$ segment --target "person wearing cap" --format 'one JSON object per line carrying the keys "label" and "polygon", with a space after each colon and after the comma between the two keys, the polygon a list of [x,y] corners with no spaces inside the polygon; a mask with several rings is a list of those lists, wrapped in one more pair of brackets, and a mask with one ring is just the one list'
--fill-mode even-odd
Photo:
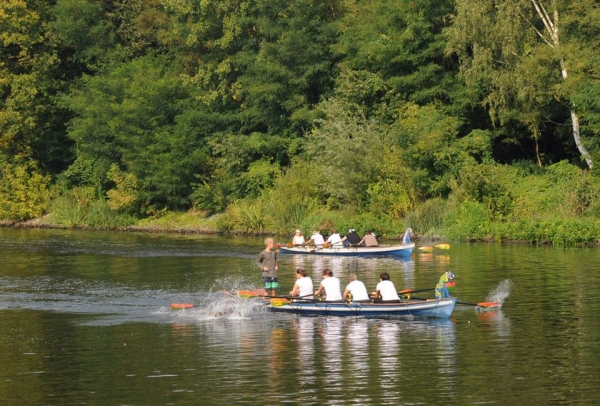
{"label": "person wearing cap", "polygon": [[372,231],[368,230],[364,236],[359,243],[359,245],[364,245],[368,247],[375,247],[379,246],[378,242],[375,236],[372,232]]}
{"label": "person wearing cap", "polygon": [[304,245],[305,243],[305,239],[303,235],[302,234],[301,230],[297,229],[295,230],[295,234],[292,242],[293,246],[297,246]]}
{"label": "person wearing cap", "polygon": [[454,279],[454,274],[450,271],[446,271],[440,278],[435,288],[435,296],[437,300],[444,298],[450,297],[446,284]]}
{"label": "person wearing cap", "polygon": [[312,243],[317,247],[322,247],[324,243],[324,239],[323,237],[318,230],[315,230],[312,235],[312,236],[309,240],[304,243],[307,245],[311,243]]}
{"label": "person wearing cap", "polygon": [[411,243],[411,239],[410,237],[412,234],[412,228],[407,228],[403,237],[402,244],[407,244]]}
{"label": "person wearing cap", "polygon": [[357,232],[352,227],[345,236],[340,240],[346,247],[351,246],[358,246],[361,239]]}
{"label": "person wearing cap", "polygon": [[369,302],[370,300],[367,290],[363,282],[359,281],[355,273],[351,273],[348,277],[349,283],[346,287],[342,297],[345,302],[347,300],[353,302]]}

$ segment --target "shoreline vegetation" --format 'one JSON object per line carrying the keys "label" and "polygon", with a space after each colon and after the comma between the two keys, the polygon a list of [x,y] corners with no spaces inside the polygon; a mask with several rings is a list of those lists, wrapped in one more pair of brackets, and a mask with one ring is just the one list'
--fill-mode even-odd
{"label": "shoreline vegetation", "polygon": [[570,3],[514,0],[487,4],[463,0],[388,2],[290,0],[282,2],[172,1],[27,0],[0,3],[2,25],[0,47],[0,218],[3,226],[151,232],[287,236],[299,228],[309,237],[313,230],[373,231],[381,241],[398,241],[409,226],[422,246],[439,240],[450,242],[512,242],[566,246],[600,245],[600,82],[599,55],[600,9],[593,1],[575,0]]}
{"label": "shoreline vegetation", "polygon": [[[525,220],[510,223],[502,222],[483,222],[474,226],[463,223],[461,227],[432,229],[427,232],[416,230],[412,240],[420,246],[437,242],[498,243],[523,244],[543,246],[551,245],[589,247],[600,246],[600,238],[594,237],[599,235],[600,225],[598,221],[580,218],[570,219]],[[230,212],[209,216],[202,212],[192,210],[187,212],[172,212],[150,218],[134,221],[130,224],[121,226],[80,223],[75,225],[62,223],[56,220],[56,214],[50,214],[24,221],[0,220],[0,228],[27,228],[129,232],[181,234],[275,236],[291,240],[295,227],[291,227],[289,232],[282,231],[278,232],[264,228],[254,229],[247,224],[243,226],[241,220],[237,219],[236,227],[224,227],[232,225],[232,216]],[[376,223],[382,224],[379,220],[372,218],[366,221],[376,232],[380,241],[398,242],[402,240],[406,219],[400,220],[386,219],[388,227],[377,227]],[[357,228],[349,225],[352,219],[342,213],[328,213],[319,220],[320,225],[300,226],[307,235],[317,228],[326,234],[336,224],[342,224],[335,227],[343,231],[346,227]],[[477,220],[476,212],[465,217]],[[412,213],[408,218],[417,220],[418,214]],[[330,220],[334,217],[338,219],[347,219],[335,223]],[[468,231],[470,226],[476,228],[478,232]]]}

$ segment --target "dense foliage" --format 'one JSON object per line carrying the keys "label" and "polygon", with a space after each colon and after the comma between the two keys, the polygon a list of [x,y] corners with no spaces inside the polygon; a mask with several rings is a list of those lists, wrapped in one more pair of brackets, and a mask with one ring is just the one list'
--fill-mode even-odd
{"label": "dense foliage", "polygon": [[441,233],[450,238],[542,240],[560,243],[592,242],[600,236],[600,180],[595,172],[600,154],[600,67],[597,37],[600,32],[600,6],[592,0],[511,0],[499,3],[470,0],[275,0],[260,2],[245,0],[4,0],[0,6],[0,219],[25,220],[50,212],[56,222],[71,226],[117,227],[176,211],[196,210],[208,215],[221,213],[215,227],[225,230],[288,232],[295,228],[369,228],[391,238],[410,226],[421,235]]}

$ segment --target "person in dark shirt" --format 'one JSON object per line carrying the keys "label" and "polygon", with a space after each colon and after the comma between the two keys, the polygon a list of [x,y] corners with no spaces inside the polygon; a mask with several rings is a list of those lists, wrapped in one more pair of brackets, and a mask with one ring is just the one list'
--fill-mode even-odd
{"label": "person in dark shirt", "polygon": [[277,254],[274,248],[274,242],[272,238],[265,238],[265,249],[261,252],[256,260],[257,266],[261,269],[264,283],[264,288],[268,294],[266,295],[274,296],[279,286],[278,281],[278,267]]}
{"label": "person in dark shirt", "polygon": [[351,246],[358,246],[359,243],[361,239],[359,235],[356,233],[355,229],[351,228],[347,234],[341,239],[341,241],[346,247]]}

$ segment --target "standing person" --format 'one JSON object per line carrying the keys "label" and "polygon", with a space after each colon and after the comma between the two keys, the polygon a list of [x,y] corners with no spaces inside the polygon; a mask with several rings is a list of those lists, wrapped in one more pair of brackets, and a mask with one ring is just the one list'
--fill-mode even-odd
{"label": "standing person", "polygon": [[378,242],[375,236],[372,232],[372,231],[368,230],[359,243],[359,245],[363,245],[369,247],[375,247],[379,246]]}
{"label": "standing person", "polygon": [[385,272],[380,274],[380,282],[377,284],[375,292],[372,292],[372,296],[374,297],[376,302],[399,302],[400,300],[398,294],[394,285],[391,281],[388,273]]}
{"label": "standing person", "polygon": [[312,242],[315,246],[321,248],[324,243],[324,239],[323,237],[318,230],[315,230],[312,235],[312,237],[304,244],[308,245]]}
{"label": "standing person", "polygon": [[302,234],[301,230],[297,229],[296,231],[295,229],[295,234],[292,242],[293,246],[297,246],[304,245],[305,243],[305,239],[303,235]]}
{"label": "standing person", "polygon": [[323,278],[318,289],[315,293],[316,296],[322,295],[323,292],[325,296],[325,301],[341,301],[342,297],[340,287],[340,283],[339,279],[333,276],[333,272],[329,269],[325,269],[322,274]]}
{"label": "standing person", "polygon": [[266,295],[274,296],[279,285],[278,282],[278,265],[277,254],[273,248],[274,246],[274,242],[272,238],[266,238],[264,242],[265,244],[265,249],[261,252],[256,260],[257,266],[261,269],[264,283],[264,288],[268,294]]}
{"label": "standing person", "polygon": [[336,229],[332,229],[332,234],[327,238],[326,242],[329,243],[330,246],[341,246],[341,237]]}
{"label": "standing person", "polygon": [[411,238],[410,238],[412,234],[412,228],[407,228],[403,237],[402,244],[407,244],[411,243]]}
{"label": "standing person", "polygon": [[313,285],[312,279],[308,276],[306,270],[298,268],[296,272],[296,277],[297,279],[292,290],[290,293],[291,296],[298,296],[309,299],[312,299]]}
{"label": "standing person", "polygon": [[347,234],[340,240],[346,247],[351,246],[358,246],[361,240],[360,236],[356,233],[355,229],[351,228]]}
{"label": "standing person", "polygon": [[347,285],[343,294],[343,300],[349,299],[349,301],[356,302],[365,302],[370,301],[368,293],[366,288],[363,282],[359,281],[355,273],[351,273],[348,277],[350,283]]}

